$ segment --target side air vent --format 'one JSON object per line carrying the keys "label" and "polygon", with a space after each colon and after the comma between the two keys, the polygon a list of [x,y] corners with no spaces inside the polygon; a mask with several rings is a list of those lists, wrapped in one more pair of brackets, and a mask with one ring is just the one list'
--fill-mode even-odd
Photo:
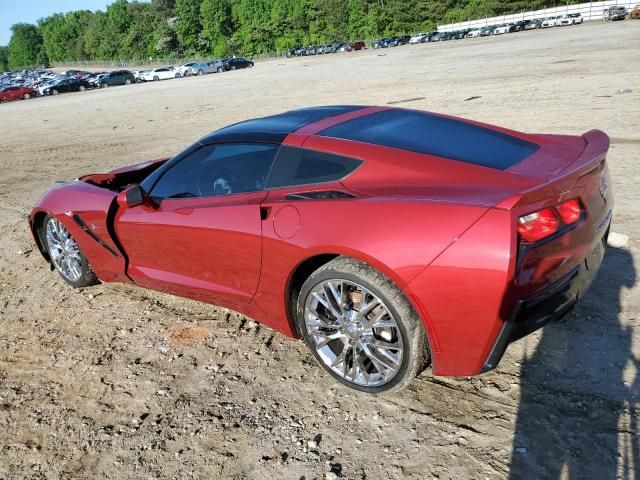
{"label": "side air vent", "polygon": [[355,196],[349,193],[341,191],[335,190],[331,190],[329,191],[316,191],[296,193],[291,194],[287,195],[286,199],[291,200],[297,200],[338,199],[342,199],[355,198]]}

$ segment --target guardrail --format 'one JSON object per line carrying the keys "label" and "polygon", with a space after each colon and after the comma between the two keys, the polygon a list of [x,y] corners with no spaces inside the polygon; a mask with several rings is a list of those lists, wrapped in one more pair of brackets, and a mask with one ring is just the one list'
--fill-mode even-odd
{"label": "guardrail", "polygon": [[438,25],[438,31],[443,32],[447,32],[461,30],[469,28],[481,28],[486,26],[513,23],[522,20],[530,20],[574,13],[580,13],[586,21],[603,19],[603,12],[605,8],[613,6],[624,6],[628,11],[640,5],[639,0],[607,0],[571,5],[567,5],[505,15],[465,21],[450,24]]}

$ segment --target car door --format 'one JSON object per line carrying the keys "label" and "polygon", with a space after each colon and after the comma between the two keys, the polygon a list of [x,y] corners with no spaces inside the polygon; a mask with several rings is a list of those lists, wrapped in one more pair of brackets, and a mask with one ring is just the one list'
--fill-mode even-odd
{"label": "car door", "polygon": [[127,209],[116,217],[116,233],[129,260],[127,275],[139,285],[207,302],[235,306],[249,303],[255,293],[260,275],[262,255],[262,226],[260,205],[266,196],[264,186],[278,146],[270,144],[233,143],[201,146],[170,165],[155,178],[141,185],[149,192],[152,203]]}

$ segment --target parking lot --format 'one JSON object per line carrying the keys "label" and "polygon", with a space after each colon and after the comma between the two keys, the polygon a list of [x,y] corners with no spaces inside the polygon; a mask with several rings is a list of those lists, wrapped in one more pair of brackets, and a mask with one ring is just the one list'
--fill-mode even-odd
{"label": "parking lot", "polygon": [[[637,478],[640,474],[640,294],[636,286],[640,252],[638,210],[640,167],[640,21],[597,23],[450,42],[260,62],[252,69],[32,99],[0,105],[0,247],[0,478],[131,478],[322,479],[326,478],[495,479],[509,478],[582,479]],[[205,134],[233,122],[305,106],[330,104],[393,105],[452,114],[531,132],[579,134],[597,127],[610,134],[612,145],[608,157],[616,203],[612,231],[629,237],[627,245],[609,249],[597,280],[581,304],[564,319],[511,346],[497,371],[475,378],[434,378],[428,370],[400,394],[374,398],[344,389],[321,371],[303,344],[280,335],[231,311],[114,283],[75,292],[50,270],[33,245],[26,221],[29,210],[51,183],[146,160],[170,156]]]}

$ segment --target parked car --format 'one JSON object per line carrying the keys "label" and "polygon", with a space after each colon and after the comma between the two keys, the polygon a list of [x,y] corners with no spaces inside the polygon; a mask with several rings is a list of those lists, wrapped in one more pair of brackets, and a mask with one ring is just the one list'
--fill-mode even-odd
{"label": "parked car", "polygon": [[560,22],[561,16],[553,16],[555,17],[551,17],[544,19],[541,25],[541,28],[548,28],[557,26]]}
{"label": "parked car", "polygon": [[579,13],[575,13],[573,14],[568,14],[561,17],[559,22],[558,25],[561,26],[565,26],[578,24],[583,23],[583,18]]}
{"label": "parked car", "polygon": [[628,14],[627,9],[623,6],[619,6],[615,5],[617,6],[613,6],[603,9],[603,21],[617,21],[624,20]]}
{"label": "parked car", "polygon": [[540,28],[543,20],[541,19],[534,19],[523,28],[526,30],[531,30]]}
{"label": "parked car", "polygon": [[180,74],[180,76],[187,76],[191,75],[191,67],[197,62],[191,62],[178,66],[174,68],[174,71]]}
{"label": "parked car", "polygon": [[481,29],[474,29],[467,33],[467,38],[474,38],[479,37],[481,33]]}
{"label": "parked car", "polygon": [[244,58],[239,57],[235,58],[231,58],[223,60],[224,70],[226,71],[239,69],[250,68],[254,66],[253,62]]}
{"label": "parked car", "polygon": [[492,26],[488,26],[481,29],[481,31],[480,36],[483,37],[492,35],[494,30],[499,27],[494,25]]}
{"label": "parked car", "polygon": [[71,92],[84,91],[92,87],[92,86],[89,82],[85,80],[81,80],[74,78],[67,78],[60,81],[50,86],[43,89],[43,95],[57,95],[60,93],[67,93]]}
{"label": "parked car", "polygon": [[427,36],[429,35],[426,33],[418,33],[410,38],[409,43],[410,44],[414,44],[425,43],[422,41],[426,35]]}
{"label": "parked car", "polygon": [[123,85],[129,85],[135,82],[135,78],[131,72],[127,70],[120,70],[116,71],[112,71],[103,77],[101,79],[99,84],[100,88],[106,88],[110,86]]}
{"label": "parked car", "polygon": [[218,71],[218,65],[213,62],[198,62],[191,66],[191,75],[195,75],[200,76],[205,74],[214,73]]}
{"label": "parked car", "polygon": [[[596,277],[605,251],[614,205],[606,158],[610,142],[606,134],[596,129],[577,137],[527,134],[428,112],[390,108],[341,106],[309,108],[239,123],[212,133],[172,158],[130,166],[55,186],[40,198],[28,218],[38,250],[70,287],[85,288],[100,281],[128,283],[231,308],[291,337],[302,337],[320,366],[341,383],[368,394],[404,388],[420,370],[432,362],[434,375],[469,376],[496,368],[509,343],[568,313]],[[287,138],[304,127],[309,137],[302,147],[289,145]],[[374,219],[363,236],[361,219]]]}
{"label": "parked car", "polygon": [[155,81],[176,78],[183,76],[178,72],[174,72],[171,68],[167,67],[162,67],[149,70],[143,73],[143,77],[144,81]]}
{"label": "parked car", "polygon": [[39,95],[45,95],[44,91],[48,88],[56,84],[62,80],[64,79],[64,77],[62,78],[58,78],[46,81],[37,86],[36,90]]}
{"label": "parked car", "polygon": [[[356,41],[348,44],[348,50],[346,51],[357,51],[365,49],[366,47],[365,43],[362,41]],[[408,39],[407,42],[408,44]]]}
{"label": "parked car", "polygon": [[514,23],[514,24],[516,28],[516,32],[522,31],[526,29],[527,25],[528,25],[533,21],[529,20],[521,20]]}
{"label": "parked car", "polygon": [[17,100],[26,100],[31,98],[36,95],[36,91],[30,87],[20,86],[9,86],[0,89],[0,102],[3,102]]}

